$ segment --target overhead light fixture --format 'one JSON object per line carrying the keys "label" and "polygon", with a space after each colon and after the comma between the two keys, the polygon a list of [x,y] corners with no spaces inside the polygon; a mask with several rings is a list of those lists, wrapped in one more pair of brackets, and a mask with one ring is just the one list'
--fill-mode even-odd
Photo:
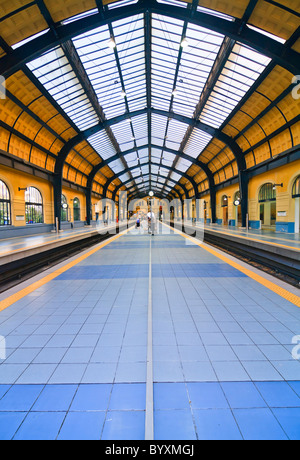
{"label": "overhead light fixture", "polygon": [[114,49],[116,46],[116,44],[113,38],[111,37],[107,45],[108,45],[109,48]]}
{"label": "overhead light fixture", "polygon": [[149,191],[149,195],[151,198],[154,194],[154,192],[153,191]]}
{"label": "overhead light fixture", "polygon": [[181,47],[183,48],[187,48],[189,45],[189,43],[186,37],[184,37],[181,42]]}
{"label": "overhead light fixture", "polygon": [[123,89],[121,92],[121,95],[125,98],[126,97],[126,93]]}
{"label": "overhead light fixture", "polygon": [[175,96],[177,93],[177,89],[175,88],[172,92],[172,96]]}
{"label": "overhead light fixture", "polygon": [[274,184],[273,186],[273,190],[275,190],[277,186],[278,187],[283,187],[283,183],[279,184]]}

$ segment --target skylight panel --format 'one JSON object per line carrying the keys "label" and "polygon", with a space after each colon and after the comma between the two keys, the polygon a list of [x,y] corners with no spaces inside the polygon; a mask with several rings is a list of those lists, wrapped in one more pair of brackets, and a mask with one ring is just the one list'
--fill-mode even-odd
{"label": "skylight panel", "polygon": [[186,145],[183,152],[196,159],[212,139],[212,136],[205,132],[198,129],[193,129],[193,130]]}
{"label": "skylight panel", "polygon": [[131,124],[128,119],[126,119],[117,124],[112,126],[111,129],[120,147],[121,151],[124,151],[130,149],[134,146],[134,135],[131,126]]}
{"label": "skylight panel", "polygon": [[144,145],[148,143],[148,129],[147,116],[148,115],[145,114],[138,116],[132,118],[132,124],[135,140],[138,146]]}
{"label": "skylight panel", "polygon": [[185,46],[182,45],[182,52],[176,85],[176,92],[173,103],[173,110],[178,113],[191,117],[200,98],[200,96],[208,78],[223,41],[224,36],[199,26],[189,24],[186,31],[184,40]]}
{"label": "skylight panel", "polygon": [[73,39],[73,43],[76,49],[87,74],[98,98],[100,104],[108,118],[122,114],[125,110],[125,100],[122,94],[122,87],[118,67],[115,58],[114,49],[108,46],[110,38],[110,33],[107,25],[105,25],[86,33],[80,35]]}
{"label": "skylight panel", "polygon": [[255,82],[269,63],[270,59],[254,50],[240,44],[236,44],[233,49],[211,94],[201,114],[200,119],[203,122],[209,124],[214,127],[219,128],[247,92]]}
{"label": "skylight panel", "polygon": [[[62,48],[57,47],[27,64],[28,67],[44,87],[60,106],[80,130],[86,129],[98,123],[99,119],[81,85],[75,74],[71,70],[70,66]],[[59,79],[58,84],[55,83]]]}
{"label": "skylight panel", "polygon": [[108,4],[108,9],[112,9],[137,3],[138,0],[121,0],[123,1],[119,1]]}
{"label": "skylight panel", "polygon": [[283,44],[287,41],[286,40],[271,33],[264,30],[258,28],[252,25],[248,24],[247,23],[247,27],[270,38],[279,42]]}
{"label": "skylight panel", "polygon": [[162,163],[162,165],[170,167],[173,165],[174,159],[174,155],[173,155],[169,153],[164,151],[161,161]]}
{"label": "skylight panel", "polygon": [[95,134],[89,137],[87,140],[90,144],[101,157],[105,160],[116,154],[116,152],[108,136],[105,131],[101,131],[101,132]]}
{"label": "skylight panel", "polygon": [[155,148],[151,148],[151,159],[156,161],[161,159],[162,154],[162,150],[160,149]]}
{"label": "skylight panel", "polygon": [[23,40],[15,44],[11,45],[12,49],[16,49],[35,39],[47,33],[50,29],[48,28],[46,29]]}
{"label": "skylight panel", "polygon": [[172,172],[172,175],[171,173],[170,178],[177,182],[183,177],[178,173],[176,172]]}
{"label": "skylight panel", "polygon": [[223,13],[206,8],[199,6],[197,8],[198,13],[199,12],[204,13],[217,17],[230,21],[233,21],[235,18],[229,15],[227,15]]}
{"label": "skylight panel", "polygon": [[152,106],[164,110],[169,110],[176,71],[178,55],[183,29],[183,22],[173,19],[163,17],[153,14],[152,25],[152,38],[151,61],[151,69],[152,73],[151,80],[151,102]]}
{"label": "skylight panel", "polygon": [[96,8],[93,9],[79,14],[78,14],[60,22],[64,25],[68,24],[83,18],[86,17],[93,15],[98,13],[98,9]]}
{"label": "skylight panel", "polygon": [[178,6],[183,8],[187,8],[188,3],[184,1],[176,0],[157,0],[159,4],[160,3],[161,3],[169,5]]}
{"label": "skylight panel", "polygon": [[167,118],[165,117],[154,114],[152,114],[151,127],[151,142],[156,145],[162,146],[164,143],[165,139],[167,122]]}
{"label": "skylight panel", "polygon": [[120,159],[118,159],[114,161],[109,163],[109,166],[112,171],[117,174],[123,170],[124,170],[124,166]]}
{"label": "skylight panel", "polygon": [[130,177],[128,173],[124,173],[124,174],[118,177],[121,182],[125,182],[130,179]]}
{"label": "skylight panel", "polygon": [[178,150],[183,137],[188,127],[188,125],[184,123],[182,123],[174,119],[171,119],[169,123],[168,129],[167,133],[166,146],[176,150]]}
{"label": "skylight panel", "polygon": [[183,171],[181,172],[186,172],[192,164],[191,162],[185,159],[180,158],[177,162],[176,165],[176,170]]}

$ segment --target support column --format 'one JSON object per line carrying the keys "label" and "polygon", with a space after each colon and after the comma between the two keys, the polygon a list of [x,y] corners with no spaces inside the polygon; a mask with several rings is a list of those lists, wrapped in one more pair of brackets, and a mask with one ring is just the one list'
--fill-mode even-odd
{"label": "support column", "polygon": [[215,187],[210,187],[210,196],[211,214],[211,222],[214,223],[216,222],[216,194]]}
{"label": "support column", "polygon": [[241,201],[241,207],[242,223],[242,227],[246,227],[247,223],[248,205],[248,187],[249,179],[248,174],[246,170],[243,170],[239,172],[239,182]]}
{"label": "support column", "polygon": [[58,226],[57,230],[61,230],[61,206],[62,186],[62,176],[59,174],[55,174],[54,179],[53,185],[54,189],[54,215],[55,221],[54,223],[58,222]]}
{"label": "support column", "polygon": [[91,197],[92,191],[91,187],[87,187],[86,192],[86,223],[87,225],[91,225],[91,208],[92,210]]}

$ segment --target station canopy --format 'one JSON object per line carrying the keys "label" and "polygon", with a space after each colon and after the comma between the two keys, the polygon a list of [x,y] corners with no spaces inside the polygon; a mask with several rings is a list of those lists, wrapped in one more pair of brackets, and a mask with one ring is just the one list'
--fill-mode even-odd
{"label": "station canopy", "polygon": [[120,190],[127,190],[131,197],[143,197],[151,190],[159,197],[192,197],[206,194],[212,185],[225,184],[238,177],[240,172],[272,159],[300,143],[299,97],[294,85],[300,81],[300,0],[202,0],[189,2],[176,0],[126,0],[113,2],[97,0],[0,0],[0,71],[4,96],[0,100],[0,152],[7,152],[38,168],[52,173],[60,171],[64,180],[84,188],[91,182],[93,193],[116,198]]}

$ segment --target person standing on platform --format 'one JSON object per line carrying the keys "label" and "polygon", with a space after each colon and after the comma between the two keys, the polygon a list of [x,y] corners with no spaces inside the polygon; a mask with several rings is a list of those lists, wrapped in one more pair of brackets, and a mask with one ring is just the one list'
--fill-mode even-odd
{"label": "person standing on platform", "polygon": [[148,227],[150,230],[150,232],[148,232],[152,234],[153,237],[155,231],[156,223],[156,218],[154,212],[151,210],[150,210],[147,215],[148,223]]}

